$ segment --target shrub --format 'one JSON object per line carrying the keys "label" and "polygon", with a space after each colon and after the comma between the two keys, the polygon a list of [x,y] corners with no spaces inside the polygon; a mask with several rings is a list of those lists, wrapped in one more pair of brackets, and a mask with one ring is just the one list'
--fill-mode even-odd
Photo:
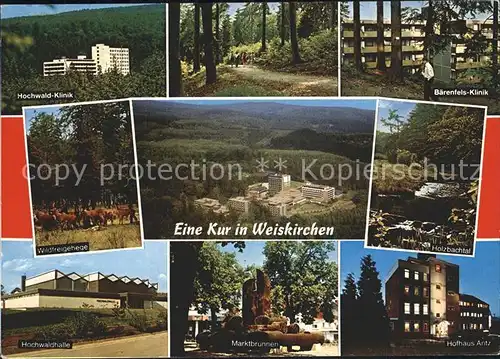
{"label": "shrub", "polygon": [[386,160],[388,159],[387,155],[380,153],[375,153],[375,157],[374,155],[375,160]]}
{"label": "shrub", "polygon": [[71,338],[75,335],[74,331],[65,323],[61,323],[42,327],[36,329],[35,334],[35,339],[40,340],[61,340],[59,341],[67,340]]}
{"label": "shrub", "polygon": [[156,328],[159,330],[166,330],[167,328],[168,319],[167,316],[167,311],[165,310],[160,310],[157,316],[156,323]]}
{"label": "shrub", "polygon": [[124,308],[117,306],[115,306],[112,310],[114,317],[118,319],[122,319],[125,318],[126,313]]}
{"label": "shrub", "polygon": [[408,165],[408,166],[415,162],[416,162],[416,154],[404,149],[398,149],[397,152],[397,163]]}
{"label": "shrub", "polygon": [[128,311],[128,319],[127,321],[129,325],[135,328],[141,332],[146,332],[148,329],[148,323],[147,316],[145,312],[141,313],[134,313],[133,311],[129,310]]}
{"label": "shrub", "polygon": [[82,337],[86,336],[90,333],[97,335],[104,333],[107,329],[105,324],[101,321],[100,321],[96,315],[91,313],[85,312],[76,312],[76,314],[66,319],[65,323],[70,330],[75,333],[76,337]]}

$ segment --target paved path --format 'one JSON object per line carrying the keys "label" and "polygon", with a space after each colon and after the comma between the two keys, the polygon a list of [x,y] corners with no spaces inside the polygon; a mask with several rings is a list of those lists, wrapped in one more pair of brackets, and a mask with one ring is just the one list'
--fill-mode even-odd
{"label": "paved path", "polygon": [[97,341],[90,343],[73,345],[73,349],[62,349],[40,350],[32,351],[6,356],[6,358],[21,357],[144,357],[151,358],[168,356],[168,332],[161,332],[161,333],[138,335],[122,338]]}

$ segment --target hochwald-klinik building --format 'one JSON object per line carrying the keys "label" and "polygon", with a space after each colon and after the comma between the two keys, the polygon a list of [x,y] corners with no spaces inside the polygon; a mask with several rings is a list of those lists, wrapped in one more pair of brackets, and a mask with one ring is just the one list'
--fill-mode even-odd
{"label": "hochwald-klinik building", "polygon": [[90,306],[94,308],[111,308],[120,307],[150,309],[157,305],[167,308],[167,294],[158,292],[158,283],[151,283],[148,279],[132,278],[125,276],[120,277],[114,274],[106,275],[99,272],[89,274],[82,276],[74,272],[66,274],[58,270],[54,270],[28,278],[21,276],[21,290],[14,293],[2,296],[2,308],[20,309],[31,308],[82,308]]}
{"label": "hochwald-klinik building", "polygon": [[85,55],[80,55],[73,59],[64,57],[43,63],[43,76],[65,75],[70,71],[85,73],[96,75],[114,70],[123,75],[128,75],[130,72],[129,48],[115,48],[102,44],[95,44],[91,49],[92,56],[89,60]]}

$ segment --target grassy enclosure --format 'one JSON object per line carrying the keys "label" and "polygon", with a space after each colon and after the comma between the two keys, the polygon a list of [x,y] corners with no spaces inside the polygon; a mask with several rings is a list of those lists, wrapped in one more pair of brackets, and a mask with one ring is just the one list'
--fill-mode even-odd
{"label": "grassy enclosure", "polygon": [[141,247],[140,218],[138,201],[137,176],[134,172],[135,161],[130,106],[128,100],[103,103],[94,103],[83,105],[68,105],[26,109],[28,154],[32,179],[30,185],[35,229],[35,241],[37,246],[63,245],[88,242],[91,250]]}
{"label": "grassy enclosure", "polygon": [[121,225],[117,224],[112,226],[102,227],[98,230],[86,229],[78,229],[67,231],[58,230],[50,231],[46,231],[38,230],[36,236],[38,246],[66,244],[89,242],[90,247],[90,251],[112,249],[141,247],[141,236],[139,226],[125,224]]}

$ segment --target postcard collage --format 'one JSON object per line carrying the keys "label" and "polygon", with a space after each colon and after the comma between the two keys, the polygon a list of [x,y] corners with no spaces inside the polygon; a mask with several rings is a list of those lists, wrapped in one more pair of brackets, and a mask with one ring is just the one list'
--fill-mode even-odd
{"label": "postcard collage", "polygon": [[426,1],[334,1],[115,3],[1,5],[2,74],[1,142],[1,349],[4,357],[120,357],[361,356],[500,355],[500,168],[499,1]]}

